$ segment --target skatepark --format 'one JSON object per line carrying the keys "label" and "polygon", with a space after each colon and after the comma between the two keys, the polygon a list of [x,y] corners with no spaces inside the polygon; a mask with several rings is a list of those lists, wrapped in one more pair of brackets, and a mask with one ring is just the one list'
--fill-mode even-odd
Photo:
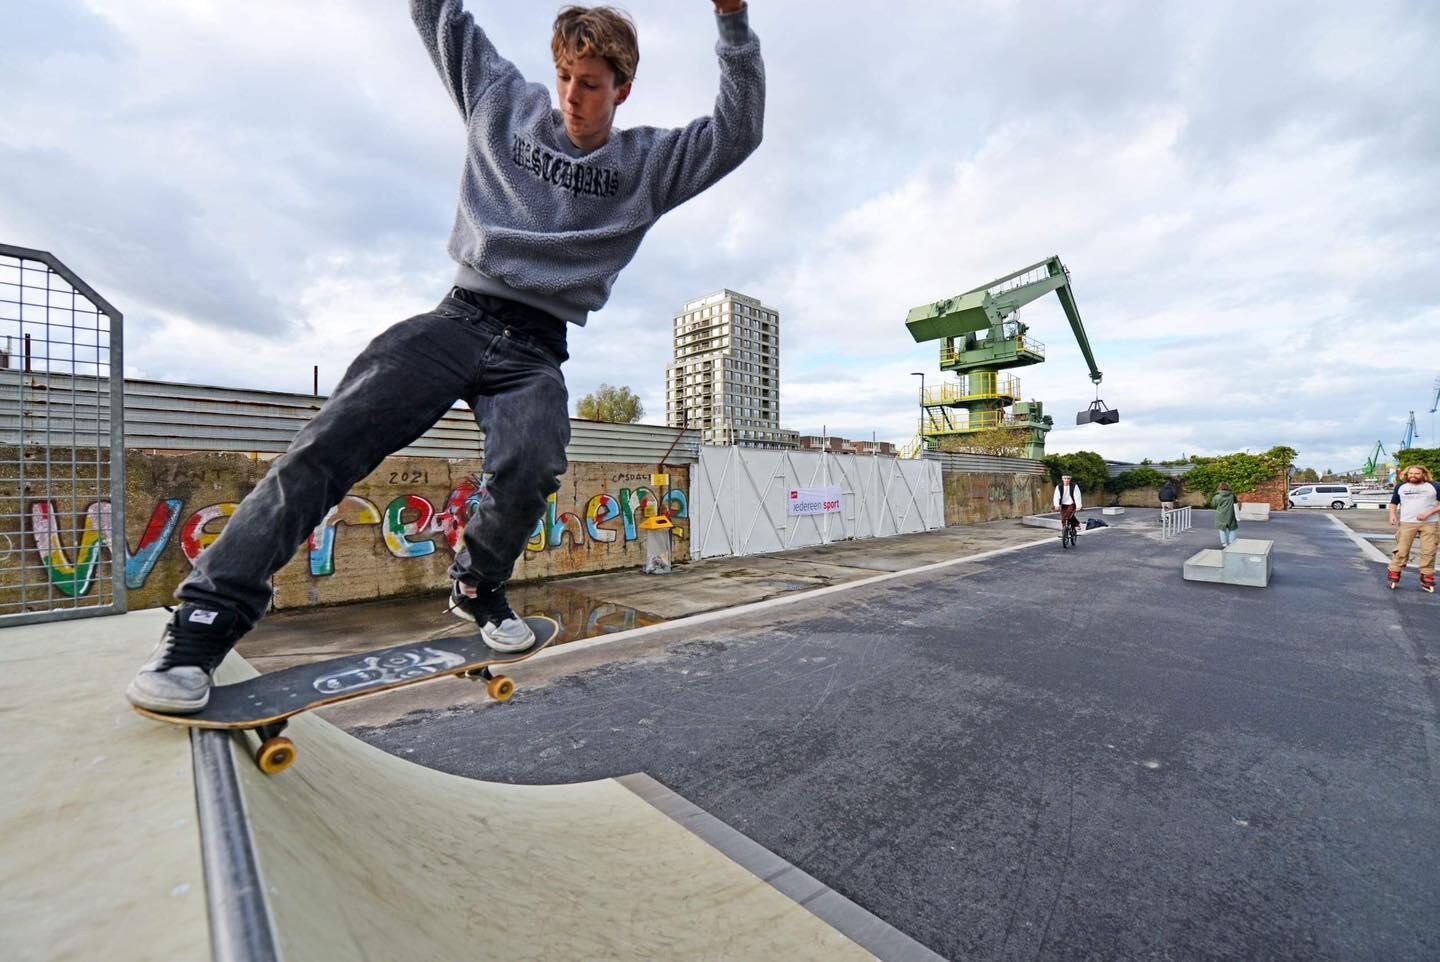
{"label": "skatepark", "polygon": [[[1377,591],[1374,563],[1339,524],[1322,515],[1274,517],[1264,532],[1276,541],[1276,575],[1266,590],[1184,582],[1178,566],[1209,530],[1163,542],[1143,511],[1061,553],[1051,538],[561,646],[514,670],[521,690],[509,704],[484,704],[462,680],[419,686],[398,718],[382,696],[338,706],[294,721],[299,760],[277,777],[259,773],[242,738],[156,726],[133,714],[115,692],[164,619],[162,611],[10,630],[4,650],[8,716],[30,736],[6,740],[7,958],[195,958],[211,945],[216,958],[1153,958],[1182,943],[1193,957],[1428,958],[1436,951],[1440,806],[1434,791],[1437,712],[1428,596]],[[59,674],[27,655],[41,646],[65,659]],[[36,722],[39,707],[78,687],[55,717]],[[232,660],[225,681],[252,670]]]}
{"label": "skatepark", "polygon": [[0,537],[0,962],[1253,962],[1440,962],[1440,371],[1435,368],[1440,238],[1424,196],[1438,197],[1440,7],[1411,0],[1295,11],[1268,5],[900,4],[673,3],[156,4],[62,0],[29,6],[0,29],[0,129]]}

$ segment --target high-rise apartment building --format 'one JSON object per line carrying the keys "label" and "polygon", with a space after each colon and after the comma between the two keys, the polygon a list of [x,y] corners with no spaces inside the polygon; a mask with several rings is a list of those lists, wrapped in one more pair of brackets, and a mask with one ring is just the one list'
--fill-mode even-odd
{"label": "high-rise apartment building", "polygon": [[674,362],[667,367],[666,420],[671,426],[701,429],[703,443],[777,448],[793,446],[779,427],[779,314],[756,299],[728,289],[688,302],[674,318]]}

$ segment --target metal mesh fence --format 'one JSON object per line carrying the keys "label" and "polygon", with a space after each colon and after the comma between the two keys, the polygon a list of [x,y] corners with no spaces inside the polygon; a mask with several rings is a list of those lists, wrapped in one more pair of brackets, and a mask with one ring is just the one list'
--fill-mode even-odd
{"label": "metal mesh fence", "polygon": [[125,569],[122,315],[49,253],[0,244],[0,625],[107,614],[125,610]]}

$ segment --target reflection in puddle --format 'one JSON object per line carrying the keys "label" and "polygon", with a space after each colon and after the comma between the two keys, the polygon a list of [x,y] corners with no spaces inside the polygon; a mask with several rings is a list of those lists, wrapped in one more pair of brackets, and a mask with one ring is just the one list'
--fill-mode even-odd
{"label": "reflection in puddle", "polygon": [[666,618],[623,605],[601,601],[553,583],[541,583],[532,585],[508,585],[507,592],[512,607],[524,616],[543,615],[553,619],[560,625],[560,635],[553,644],[560,644],[665,622]]}

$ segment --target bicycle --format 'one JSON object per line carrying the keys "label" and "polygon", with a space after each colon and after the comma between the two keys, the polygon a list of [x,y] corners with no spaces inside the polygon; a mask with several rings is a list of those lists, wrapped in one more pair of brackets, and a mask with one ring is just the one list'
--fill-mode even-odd
{"label": "bicycle", "polygon": [[1062,530],[1061,534],[1062,548],[1067,550],[1077,544],[1078,538],[1079,523],[1077,518],[1072,515],[1066,522],[1062,523]]}

